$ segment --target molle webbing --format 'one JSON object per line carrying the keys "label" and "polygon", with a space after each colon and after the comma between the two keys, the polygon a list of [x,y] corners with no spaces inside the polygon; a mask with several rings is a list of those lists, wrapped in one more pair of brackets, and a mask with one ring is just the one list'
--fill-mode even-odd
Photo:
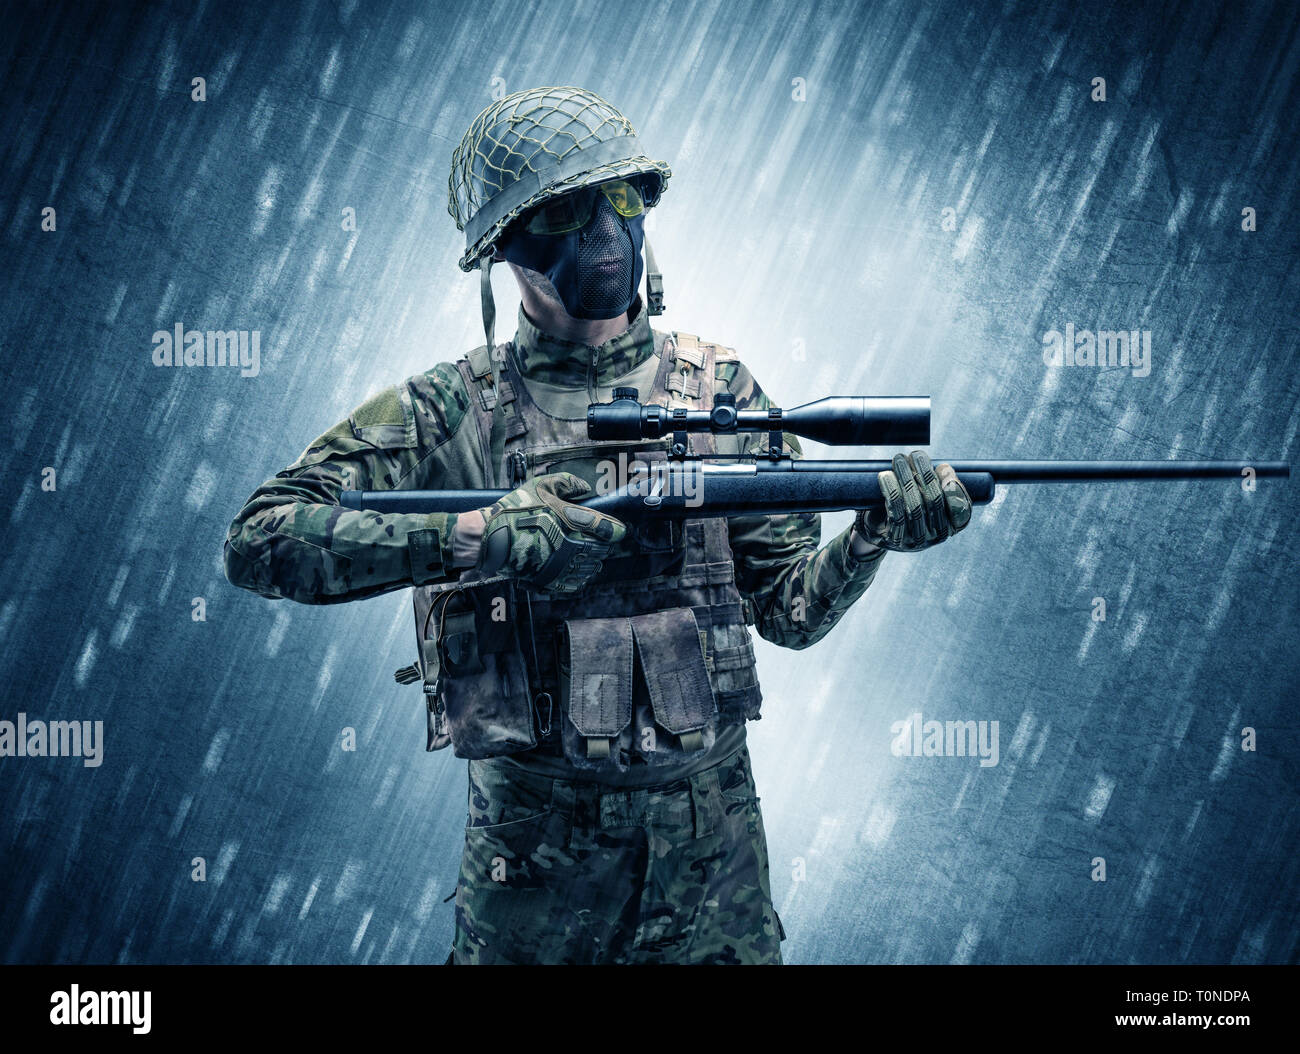
{"label": "molle webbing", "polygon": [[[502,453],[506,444],[526,433],[528,425],[520,411],[515,387],[509,377],[509,346],[501,343],[490,350],[485,346],[477,347],[456,364],[472,401],[477,397],[479,412],[473,415],[477,423],[490,485],[513,486],[522,481],[505,469]],[[503,423],[504,434],[493,428],[500,405],[499,418]]]}
{"label": "molle webbing", "polygon": [[[539,750],[562,753],[576,768],[598,772],[625,768],[631,763],[670,764],[686,755],[710,748],[720,727],[759,718],[761,698],[751,638],[744,619],[726,519],[709,518],[633,527],[638,544],[620,557],[620,571],[599,576],[576,596],[527,590],[528,605],[509,605],[512,632],[500,626],[503,650],[498,657],[491,631],[476,646],[500,668],[500,685],[450,685],[462,676],[448,651],[439,671],[438,649],[427,647],[422,656],[427,689],[441,672],[440,696],[460,703],[459,724],[474,749],[495,749],[497,740],[485,736],[489,726],[514,726],[519,708],[556,697],[564,704],[557,737],[551,737],[549,720]],[[478,347],[457,365],[468,391],[484,461],[486,486],[515,487],[533,471],[562,471],[566,460],[611,456],[596,452],[577,413],[555,416],[541,408],[518,371],[512,344]],[[717,364],[736,360],[734,352],[686,333],[654,334],[660,362],[643,401],[694,409],[713,405]],[[452,646],[451,630],[431,607],[441,589],[478,588],[462,577],[460,582],[417,589],[416,611],[423,624],[422,639],[445,629],[444,649]],[[716,451],[714,436],[692,434],[691,449],[706,456]],[[516,669],[503,661],[519,655],[528,685],[523,694],[514,684]],[[481,729],[476,729],[469,696],[483,691]],[[662,449],[642,449],[634,456],[655,462],[665,456]],[[497,700],[518,694],[522,700],[507,708]],[[662,729],[656,739],[647,720]]]}
{"label": "molle webbing", "polygon": [[666,379],[665,386],[670,396],[668,404],[669,409],[685,407],[695,409],[704,405],[711,406],[713,401],[716,363],[736,361],[735,351],[723,346],[701,342],[697,336],[679,331],[673,333],[665,349],[665,356],[671,355],[675,366]]}

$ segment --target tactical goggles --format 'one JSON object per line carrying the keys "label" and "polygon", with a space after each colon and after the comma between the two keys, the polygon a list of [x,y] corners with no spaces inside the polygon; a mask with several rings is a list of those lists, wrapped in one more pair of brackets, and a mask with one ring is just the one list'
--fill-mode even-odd
{"label": "tactical goggles", "polygon": [[638,176],[628,180],[618,179],[579,189],[550,200],[527,213],[519,221],[523,230],[533,235],[552,236],[564,234],[584,227],[590,219],[599,197],[603,195],[621,217],[630,218],[640,215],[658,200],[658,181]]}

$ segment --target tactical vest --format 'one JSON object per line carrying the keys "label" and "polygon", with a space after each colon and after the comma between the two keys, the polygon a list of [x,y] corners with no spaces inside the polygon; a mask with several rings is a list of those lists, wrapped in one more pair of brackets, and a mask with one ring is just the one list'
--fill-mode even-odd
{"label": "tactical vest", "polygon": [[[414,588],[419,664],[429,715],[428,750],[452,746],[457,756],[478,759],[532,750],[561,755],[577,769],[612,775],[635,765],[676,765],[711,747],[720,726],[758,719],[761,698],[750,635],[744,618],[725,518],[629,525],[628,539],[608,555],[599,574],[578,594],[555,594],[527,588],[508,577],[468,570],[457,580]],[[485,465],[499,488],[512,489],[533,475],[569,471],[595,485],[601,462],[652,463],[666,459],[669,440],[594,444],[586,435],[586,421],[556,418],[539,408],[518,376],[511,342],[492,349],[500,384],[495,388],[486,346],[457,363],[471,402]],[[735,360],[735,353],[683,333],[653,334],[660,361],[651,392],[640,392],[641,402],[693,408],[712,406],[716,363]],[[492,465],[493,413],[497,400],[502,402],[505,441],[500,464]],[[691,436],[695,452],[717,453],[713,435]]]}

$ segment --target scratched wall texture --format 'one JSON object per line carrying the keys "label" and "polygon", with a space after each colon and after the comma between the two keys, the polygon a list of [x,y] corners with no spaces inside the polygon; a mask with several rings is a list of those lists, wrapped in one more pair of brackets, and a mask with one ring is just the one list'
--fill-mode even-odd
{"label": "scratched wall texture", "polygon": [[[494,89],[580,83],[618,104],[675,175],[651,223],[674,326],[737,347],[779,404],[833,394],[932,393],[935,455],[954,457],[1293,457],[1297,415],[1297,10],[1293,4],[954,4],[498,3],[178,4],[6,8],[0,42],[3,384],[9,423],[0,458],[7,523],[0,584],[1,718],[104,720],[105,760],[0,758],[0,948],[6,961],[437,962],[446,957],[465,796],[464,762],[424,752],[422,698],[390,675],[414,655],[407,593],[321,610],[269,602],[229,587],[219,564],[224,530],[247,494],[371,392],[474,347],[480,335],[475,282],[454,266],[462,244],[444,208],[450,150]],[[826,641],[800,653],[758,645],[766,715],[751,733],[789,962],[1279,962],[1298,958],[1297,488],[1266,480],[1252,494],[1231,482],[1006,489],[956,541],[926,555],[888,555],[875,586]],[[153,367],[151,333],[176,325],[261,331],[261,373]],[[917,711],[937,720],[999,721],[999,761],[893,756],[891,724]],[[1043,365],[1042,335],[1065,328],[1151,330],[1151,372]],[[508,326],[518,299],[505,272],[497,293]]]}

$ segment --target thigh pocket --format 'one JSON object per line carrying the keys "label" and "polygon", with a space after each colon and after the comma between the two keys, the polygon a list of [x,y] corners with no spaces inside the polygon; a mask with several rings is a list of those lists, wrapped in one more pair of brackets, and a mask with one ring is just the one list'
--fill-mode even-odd
{"label": "thigh pocket", "polygon": [[743,748],[734,755],[719,765],[719,788],[722,798],[730,802],[739,802],[757,804],[759,800],[752,774],[747,747]]}
{"label": "thigh pocket", "polygon": [[555,840],[551,820],[559,814],[552,808],[549,782],[524,779],[491,763],[471,762],[469,768],[468,816],[465,831],[465,849],[462,861],[465,879],[476,886],[487,889],[498,888],[502,883],[514,889],[533,884],[533,863],[542,847]]}
{"label": "thigh pocket", "polygon": [[512,834],[523,833],[528,825],[535,825],[549,817],[553,811],[547,808],[539,812],[526,816],[508,820],[493,824],[476,824],[472,823],[466,827],[466,833],[495,837],[507,837]]}
{"label": "thigh pocket", "polygon": [[471,762],[468,767],[468,812],[466,828],[470,830],[488,830],[537,819],[549,814],[552,810],[552,786],[549,780],[528,778],[510,770],[514,767],[490,762]]}
{"label": "thigh pocket", "polygon": [[461,886],[467,885],[480,892],[508,889],[514,891],[543,889],[555,881],[557,863],[563,852],[563,827],[557,820],[559,813],[548,810],[532,816],[491,825],[466,827],[461,866]]}

